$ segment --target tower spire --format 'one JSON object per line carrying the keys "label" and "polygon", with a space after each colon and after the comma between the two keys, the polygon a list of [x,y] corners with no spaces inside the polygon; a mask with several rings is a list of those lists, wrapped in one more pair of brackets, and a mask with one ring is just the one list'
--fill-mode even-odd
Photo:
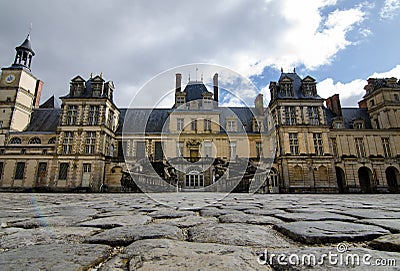
{"label": "tower spire", "polygon": [[12,65],[13,68],[23,68],[28,70],[31,71],[31,67],[32,59],[35,54],[32,48],[30,41],[30,34],[32,27],[30,25],[30,29],[26,38],[23,43],[19,46],[15,48],[16,52],[16,54],[14,62]]}

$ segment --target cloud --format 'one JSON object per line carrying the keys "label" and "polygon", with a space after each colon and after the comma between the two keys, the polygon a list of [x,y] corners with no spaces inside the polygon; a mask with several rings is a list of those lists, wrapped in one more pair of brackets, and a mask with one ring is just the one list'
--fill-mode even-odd
{"label": "cloud", "polygon": [[380,18],[383,19],[391,19],[398,15],[398,11],[400,8],[400,0],[385,0],[385,2],[381,10],[380,11]]}
{"label": "cloud", "polygon": [[[3,27],[0,31],[0,37],[1,65],[7,66],[12,62],[14,55],[13,48],[21,42],[28,29],[29,21],[34,22],[31,38],[36,55],[32,63],[33,73],[45,82],[43,98],[54,95],[62,96],[67,93],[70,79],[79,74],[87,78],[91,72],[98,73],[103,72],[105,78],[114,81],[116,86],[115,101],[118,106],[127,106],[132,97],[142,85],[155,75],[170,68],[190,63],[213,63],[229,67],[245,76],[261,74],[265,67],[287,68],[303,64],[306,69],[312,70],[332,62],[339,51],[343,50],[353,42],[348,39],[348,33],[366,18],[363,5],[339,9],[335,0],[256,0],[251,2],[226,0],[217,1],[205,0],[200,2],[176,0],[166,1],[127,1],[88,0],[79,2],[45,0],[39,1],[22,0],[4,2],[0,11],[0,25],[9,26],[9,22],[13,22],[12,27]],[[164,87],[160,86],[159,91],[170,90],[174,83],[173,75]],[[146,96],[149,101],[154,97]],[[187,79],[187,73],[182,76]]]}
{"label": "cloud", "polygon": [[356,79],[348,83],[338,82],[336,84],[332,78],[328,78],[318,83],[318,93],[322,98],[327,98],[337,93],[341,99],[342,106],[350,106],[357,107],[356,101],[360,100],[365,93],[364,86],[368,83],[365,81],[369,78],[388,78],[393,77],[400,78],[400,64],[392,69],[386,72],[376,73],[376,72],[364,79]]}

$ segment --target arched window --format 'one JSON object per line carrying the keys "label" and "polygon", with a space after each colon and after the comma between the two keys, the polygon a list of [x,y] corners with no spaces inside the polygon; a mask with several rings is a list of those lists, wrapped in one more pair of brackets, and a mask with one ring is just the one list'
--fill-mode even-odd
{"label": "arched window", "polygon": [[49,139],[48,144],[55,144],[56,142],[56,137],[53,137]]}
{"label": "arched window", "polygon": [[28,142],[28,144],[41,144],[41,142],[40,138],[36,137],[31,138]]}
{"label": "arched window", "polygon": [[21,139],[17,137],[13,137],[13,139],[12,137],[9,144],[21,144],[22,142],[22,140]]}

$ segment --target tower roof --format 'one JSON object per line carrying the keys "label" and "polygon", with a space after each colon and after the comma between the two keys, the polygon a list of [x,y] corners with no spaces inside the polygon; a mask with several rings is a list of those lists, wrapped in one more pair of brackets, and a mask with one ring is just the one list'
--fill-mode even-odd
{"label": "tower roof", "polygon": [[16,47],[16,50],[20,49],[24,49],[30,51],[34,57],[35,54],[32,48],[30,40],[30,34],[28,34],[26,38],[22,44],[20,46]]}
{"label": "tower roof", "polygon": [[186,102],[187,102],[204,98],[202,96],[203,93],[212,93],[208,91],[206,87],[202,82],[196,81],[190,81],[185,88],[184,91],[186,94]]}

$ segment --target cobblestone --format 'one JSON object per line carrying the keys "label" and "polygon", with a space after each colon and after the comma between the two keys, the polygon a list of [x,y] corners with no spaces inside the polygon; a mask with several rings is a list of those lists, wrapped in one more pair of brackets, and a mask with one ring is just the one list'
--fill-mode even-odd
{"label": "cobblestone", "polygon": [[[280,253],[313,253],[320,255],[328,251],[337,253],[337,245],[345,241],[350,251],[361,254],[369,253],[374,258],[395,259],[397,266],[378,267],[354,266],[354,270],[396,270],[400,269],[399,236],[400,228],[400,209],[396,195],[264,195],[232,194],[226,197],[213,193],[174,193],[157,195],[157,201],[144,194],[25,194],[3,193],[0,204],[0,270],[182,270],[309,270],[309,266],[299,264],[283,266],[275,258],[270,264],[260,265],[260,252],[264,251]],[[325,263],[312,270],[345,270],[348,266]]]}

